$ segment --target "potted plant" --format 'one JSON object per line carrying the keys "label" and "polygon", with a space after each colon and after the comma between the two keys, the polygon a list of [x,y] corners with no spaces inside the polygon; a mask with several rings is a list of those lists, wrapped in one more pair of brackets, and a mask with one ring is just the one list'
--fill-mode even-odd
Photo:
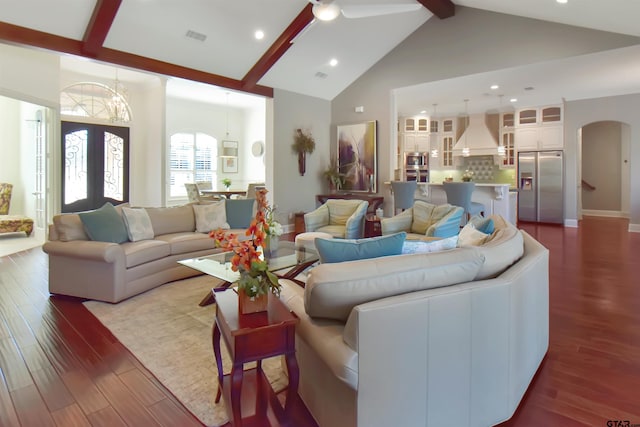
{"label": "potted plant", "polygon": [[336,158],[332,157],[330,161],[329,165],[325,171],[323,172],[323,176],[327,179],[329,183],[329,187],[331,191],[341,190],[342,186],[344,183],[344,174],[340,173],[339,168],[338,162]]}
{"label": "potted plant", "polygon": [[227,190],[229,190],[230,187],[232,182],[231,179],[227,178],[225,178],[221,180],[222,183],[226,189]]}
{"label": "potted plant", "polygon": [[261,189],[256,191],[256,200],[258,207],[255,217],[252,221],[250,226],[245,233],[249,238],[245,240],[239,240],[237,235],[222,229],[213,230],[208,235],[215,240],[217,246],[234,253],[231,259],[231,270],[241,273],[237,282],[239,300],[239,309],[242,314],[260,311],[265,311],[267,308],[268,292],[279,295],[281,286],[276,275],[269,271],[267,262],[264,258],[263,253],[267,237],[271,235],[275,236],[282,231],[280,225],[273,219],[273,212],[266,199],[267,189]]}
{"label": "potted plant", "polygon": [[302,129],[296,129],[294,136],[294,142],[292,148],[298,155],[299,173],[304,176],[306,169],[306,153],[312,153],[315,148],[315,141],[313,137],[309,134],[302,131]]}

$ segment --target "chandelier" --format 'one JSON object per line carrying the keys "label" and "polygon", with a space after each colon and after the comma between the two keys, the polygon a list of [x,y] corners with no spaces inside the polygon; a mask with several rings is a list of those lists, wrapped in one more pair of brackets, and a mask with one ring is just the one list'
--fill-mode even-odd
{"label": "chandelier", "polygon": [[131,119],[127,99],[126,89],[123,87],[118,78],[118,70],[116,69],[115,79],[111,98],[107,103],[107,107],[109,115],[109,120],[112,122],[129,122]]}

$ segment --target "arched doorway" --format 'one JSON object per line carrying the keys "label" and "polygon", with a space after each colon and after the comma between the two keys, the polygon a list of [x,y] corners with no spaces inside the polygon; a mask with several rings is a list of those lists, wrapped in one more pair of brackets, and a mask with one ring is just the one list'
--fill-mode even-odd
{"label": "arched doorway", "polygon": [[630,150],[630,125],[617,121],[598,121],[587,124],[581,128],[581,147],[580,184],[581,215],[619,217],[629,218],[630,200],[629,162]]}

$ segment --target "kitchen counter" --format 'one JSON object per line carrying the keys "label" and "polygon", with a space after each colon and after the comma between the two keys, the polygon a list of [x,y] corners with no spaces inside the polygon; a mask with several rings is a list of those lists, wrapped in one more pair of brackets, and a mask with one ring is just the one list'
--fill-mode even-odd
{"label": "kitchen counter", "polygon": [[[509,192],[510,184],[492,183],[476,183],[475,190],[472,195],[472,201],[480,203],[485,206],[485,216],[496,214],[500,215],[511,223],[516,224],[517,218],[513,203],[510,199],[517,193]],[[447,203],[446,193],[444,191],[442,183],[422,183],[427,194],[427,200],[435,204],[442,204]]]}
{"label": "kitchen counter", "polygon": [[[472,201],[482,203],[485,207],[485,216],[496,214],[500,215],[508,221],[515,225],[517,220],[516,203],[517,193],[513,191],[510,192],[510,184],[502,183],[475,183],[476,187],[472,197]],[[443,204],[447,203],[446,193],[444,191],[442,183],[430,183],[418,182],[415,198],[426,200],[434,204]],[[390,182],[383,183],[390,188]]]}

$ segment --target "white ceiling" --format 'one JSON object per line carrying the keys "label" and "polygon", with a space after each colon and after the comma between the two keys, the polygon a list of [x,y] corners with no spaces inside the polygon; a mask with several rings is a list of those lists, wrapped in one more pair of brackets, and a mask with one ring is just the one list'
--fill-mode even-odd
{"label": "white ceiling", "polygon": [[[103,47],[134,54],[238,80],[242,79],[269,47],[308,3],[303,0],[123,0]],[[296,40],[294,44],[257,83],[267,86],[331,100],[428,19],[437,19],[426,8],[417,11],[377,17],[348,19],[341,16],[333,22],[314,21]],[[421,90],[413,90],[414,100],[401,92],[400,108],[413,111],[412,102],[427,104],[414,107],[432,109],[432,103],[439,103],[438,111],[445,112],[447,103],[458,112],[465,97],[470,99],[469,108],[479,104],[490,83],[501,83],[505,97],[516,95],[520,99],[525,96],[516,93],[528,85],[536,88],[525,95],[546,99],[544,94],[577,99],[586,95],[592,87],[602,87],[612,91],[640,91],[632,73],[637,74],[637,49],[624,52],[609,52],[605,62],[597,55],[560,64],[567,70],[563,77],[551,84],[538,77],[544,69],[558,64],[537,64],[516,73],[499,72],[494,75],[471,76],[430,84],[428,90],[441,95],[437,99],[426,98]],[[561,5],[552,0],[453,0],[455,4],[636,36],[640,36],[640,0],[569,0],[569,4]],[[80,41],[83,37],[97,0],[0,0],[0,21]],[[210,87],[199,85],[192,91],[182,82],[176,82],[176,93],[212,100],[227,99],[227,90],[207,92]],[[62,65],[78,72],[94,72],[97,64],[89,61],[77,62],[67,56]],[[417,0],[334,0],[344,5],[405,3]],[[202,42],[184,36],[190,29],[208,37]],[[265,38],[259,42],[252,37],[256,29],[264,30]],[[139,78],[121,71],[120,80]],[[340,61],[335,68],[327,64],[332,57]],[[327,78],[315,77],[318,72],[325,73]],[[113,68],[101,71],[112,75]],[[624,61],[625,56],[632,56],[633,61]]]}

